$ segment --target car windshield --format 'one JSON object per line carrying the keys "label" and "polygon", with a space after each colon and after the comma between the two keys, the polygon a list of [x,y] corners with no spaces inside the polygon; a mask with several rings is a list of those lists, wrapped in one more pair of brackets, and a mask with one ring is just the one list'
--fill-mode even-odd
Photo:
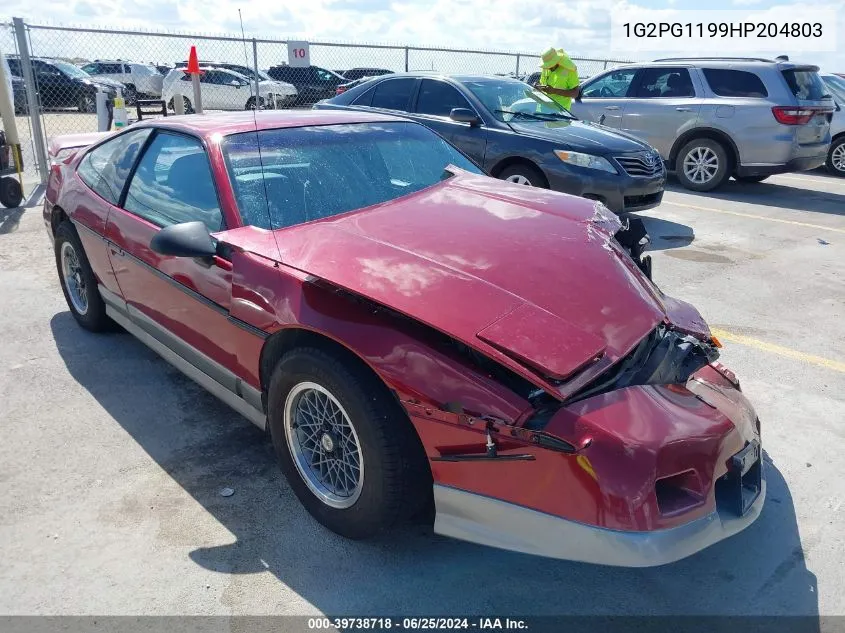
{"label": "car windshield", "polygon": [[408,122],[386,122],[277,129],[237,134],[227,137],[223,145],[227,165],[243,222],[254,226],[277,229],[325,218],[392,200],[432,186],[450,175],[444,169],[450,165],[479,175],[483,172],[442,138],[421,125]]}
{"label": "car windshield", "polygon": [[51,64],[60,70],[69,77],[83,79],[88,78],[91,76],[80,68],[69,63],[61,61],[53,61]]}
{"label": "car windshield", "polygon": [[523,121],[544,121],[574,118],[568,111],[546,95],[520,81],[498,80],[465,80],[461,83],[470,90],[498,120],[506,122],[516,119]]}
{"label": "car windshield", "polygon": [[226,66],[222,67],[236,74],[240,77],[242,77],[248,81],[255,81],[255,74],[254,70],[248,67],[244,66],[233,66]]}

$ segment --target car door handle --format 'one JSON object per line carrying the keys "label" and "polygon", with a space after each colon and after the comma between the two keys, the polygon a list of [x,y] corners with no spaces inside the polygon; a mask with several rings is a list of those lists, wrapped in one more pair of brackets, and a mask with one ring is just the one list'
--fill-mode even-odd
{"label": "car door handle", "polygon": [[121,257],[125,255],[125,251],[122,249],[112,246],[110,248],[111,253],[116,256],[121,256]]}
{"label": "car door handle", "polygon": [[618,106],[607,106],[603,109],[608,110],[618,110],[621,108]]}
{"label": "car door handle", "polygon": [[675,107],[676,111],[681,112],[691,112],[692,110],[691,108],[685,107]]}

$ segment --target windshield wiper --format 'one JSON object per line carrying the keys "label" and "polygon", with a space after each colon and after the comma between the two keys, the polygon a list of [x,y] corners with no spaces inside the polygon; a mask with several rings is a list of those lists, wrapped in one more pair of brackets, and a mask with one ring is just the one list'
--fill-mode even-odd
{"label": "windshield wiper", "polygon": [[532,113],[521,111],[515,111],[503,109],[496,109],[494,112],[506,114],[510,114],[514,116],[520,116],[534,120],[545,121],[552,121],[564,119],[568,120],[570,119],[574,119],[575,117],[561,113]]}

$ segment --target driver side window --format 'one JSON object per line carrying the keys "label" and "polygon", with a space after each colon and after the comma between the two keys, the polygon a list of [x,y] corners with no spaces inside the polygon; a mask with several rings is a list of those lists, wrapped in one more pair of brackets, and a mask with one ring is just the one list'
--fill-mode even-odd
{"label": "driver side window", "polygon": [[188,136],[159,131],[150,143],[139,163],[129,187],[124,205],[125,209],[156,225],[163,227],[168,225],[198,220],[203,222],[212,233],[223,228],[223,220],[209,163],[205,150],[199,140]]}
{"label": "driver side window", "polygon": [[581,94],[582,98],[623,98],[627,96],[637,69],[626,69],[614,71],[601,77],[592,82],[586,84],[583,89]]}

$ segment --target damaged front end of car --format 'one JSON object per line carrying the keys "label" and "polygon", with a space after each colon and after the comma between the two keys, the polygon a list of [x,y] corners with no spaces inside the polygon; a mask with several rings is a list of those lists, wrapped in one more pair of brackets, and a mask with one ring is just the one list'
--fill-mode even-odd
{"label": "damaged front end of car", "polygon": [[712,340],[683,332],[662,322],[629,352],[562,401],[537,389],[531,396],[533,411],[515,426],[488,422],[486,461],[500,461],[500,467],[487,469],[485,490],[510,490],[516,480],[525,488],[514,496],[479,494],[478,482],[464,488],[474,466],[460,463],[438,464],[434,495],[437,509],[435,531],[444,535],[536,555],[608,565],[641,567],[667,564],[693,554],[744,529],[759,516],[766,495],[759,420],[731,374],[718,364],[718,349]]}

